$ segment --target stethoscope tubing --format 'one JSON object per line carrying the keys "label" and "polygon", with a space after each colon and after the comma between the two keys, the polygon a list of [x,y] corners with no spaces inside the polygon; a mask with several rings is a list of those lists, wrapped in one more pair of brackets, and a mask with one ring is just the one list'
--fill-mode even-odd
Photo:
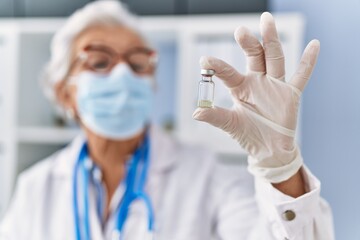
{"label": "stethoscope tubing", "polygon": [[[115,236],[120,236],[116,239],[122,239],[122,231],[127,218],[128,212],[131,204],[136,200],[141,200],[144,202],[148,212],[148,231],[151,236],[153,236],[154,220],[154,214],[150,198],[148,196],[144,191],[149,165],[149,141],[147,133],[144,140],[144,141],[140,148],[137,149],[127,172],[126,181],[126,188],[123,199],[120,204],[116,224]],[[75,166],[73,180],[73,195],[74,217],[76,232],[76,239],[81,240],[83,235],[85,240],[90,240],[91,238],[89,216],[89,188],[88,186],[90,178],[89,168],[86,164],[88,153],[86,144],[85,143],[80,151],[78,159]],[[80,227],[81,226],[79,213],[78,200],[78,185],[79,169],[82,169],[81,173],[83,184],[83,194],[84,218],[83,233]],[[141,170],[138,182],[136,177],[140,166]]]}

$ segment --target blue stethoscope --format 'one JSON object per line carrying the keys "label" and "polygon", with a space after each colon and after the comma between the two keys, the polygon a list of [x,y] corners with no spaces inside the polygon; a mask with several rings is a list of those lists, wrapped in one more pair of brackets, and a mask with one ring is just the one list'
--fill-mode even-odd
{"label": "blue stethoscope", "polygon": [[[149,166],[149,150],[150,146],[148,134],[147,133],[141,146],[137,148],[130,163],[127,173],[126,180],[126,190],[118,208],[118,212],[116,224],[116,228],[113,233],[112,240],[122,240],[122,231],[127,218],[130,205],[136,200],[142,200],[147,208],[148,214],[148,227],[149,239],[153,239],[153,233],[154,213],[149,196],[145,193],[144,188],[145,183]],[[88,162],[88,150],[86,142],[81,149],[79,155],[74,171],[73,184],[73,206],[75,222],[76,238],[78,240],[90,240],[91,238],[90,232],[89,211],[89,182],[90,168]],[[79,170],[81,170],[81,175],[83,183],[83,199],[84,212],[83,220],[81,223],[80,220],[78,203],[78,179]]]}

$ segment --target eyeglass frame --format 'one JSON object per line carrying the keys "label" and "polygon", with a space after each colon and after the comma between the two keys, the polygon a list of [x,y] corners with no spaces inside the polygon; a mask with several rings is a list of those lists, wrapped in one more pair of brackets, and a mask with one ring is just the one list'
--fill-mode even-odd
{"label": "eyeglass frame", "polygon": [[[90,71],[93,71],[100,74],[105,74],[109,72],[119,61],[120,59],[124,59],[127,64],[128,64],[135,74],[144,74],[152,72],[156,67],[158,60],[158,56],[155,50],[145,47],[134,47],[130,49],[123,53],[118,52],[112,48],[103,44],[89,44],[82,49],[71,63],[69,73],[74,69],[79,62],[85,62],[89,53],[86,53],[92,50],[95,51],[99,51],[104,53],[110,56],[110,59],[112,59],[112,63],[108,70],[109,71],[103,72],[99,72],[95,70],[88,67]],[[131,65],[127,60],[128,56],[132,54],[138,52],[142,52],[149,55],[149,70],[140,72],[135,71]]]}

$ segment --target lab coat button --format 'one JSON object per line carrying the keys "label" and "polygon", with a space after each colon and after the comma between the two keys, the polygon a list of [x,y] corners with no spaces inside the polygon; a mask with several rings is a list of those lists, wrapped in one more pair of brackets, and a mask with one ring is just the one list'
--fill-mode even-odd
{"label": "lab coat button", "polygon": [[296,215],[294,211],[290,210],[286,210],[282,215],[283,219],[287,221],[291,221],[295,219]]}

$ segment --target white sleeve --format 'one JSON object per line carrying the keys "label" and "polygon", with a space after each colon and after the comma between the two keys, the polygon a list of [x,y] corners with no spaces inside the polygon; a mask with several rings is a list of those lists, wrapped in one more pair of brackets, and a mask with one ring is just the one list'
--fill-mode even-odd
{"label": "white sleeve", "polygon": [[293,198],[284,194],[271,185],[273,184],[256,179],[255,181],[256,197],[260,212],[260,217],[269,225],[268,227],[275,239],[283,239],[310,240],[321,239],[334,240],[334,234],[331,209],[325,200],[320,197],[320,191],[321,185],[319,180],[304,166],[301,170],[305,181],[307,193],[297,198]]}
{"label": "white sleeve", "polygon": [[[324,239],[329,240],[333,240],[334,236],[331,211],[329,206],[320,196],[320,183],[305,167],[303,172],[306,183],[308,187],[308,193],[298,198],[293,198],[282,193],[275,188],[269,183],[260,181],[256,179],[254,184],[253,177],[243,168],[240,172],[238,167],[227,167],[227,168],[222,167],[213,187],[217,189],[217,193],[212,196],[215,198],[215,231],[218,239],[227,240],[243,240],[247,239],[256,240],[320,240]],[[285,212],[287,212],[288,219],[294,217],[291,221],[286,219]],[[233,174],[236,170],[237,177]]]}

